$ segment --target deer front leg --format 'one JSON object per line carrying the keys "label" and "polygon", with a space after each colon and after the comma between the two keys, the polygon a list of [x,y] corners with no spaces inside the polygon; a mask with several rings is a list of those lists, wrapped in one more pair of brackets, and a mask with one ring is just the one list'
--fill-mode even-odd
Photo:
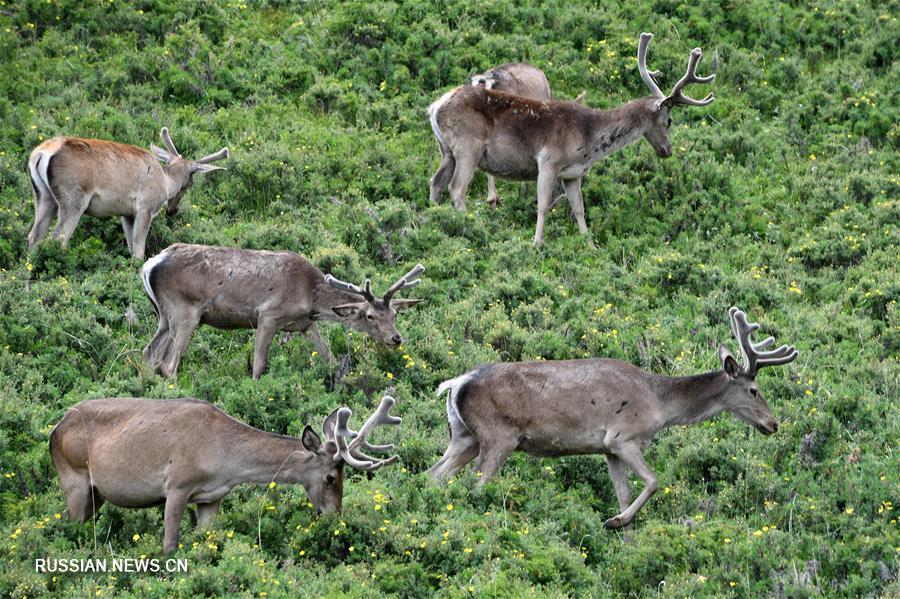
{"label": "deer front leg", "polygon": [[[621,512],[625,511],[630,502],[630,491],[628,481],[627,470],[621,459],[613,455],[606,455],[609,474],[612,481],[619,506]],[[630,524],[624,527],[626,532],[625,539],[630,541],[630,536],[627,532],[631,528]]]}
{"label": "deer front leg", "polygon": [[130,245],[131,255],[136,258],[143,259],[145,254],[145,248],[150,226],[152,219],[152,215],[149,211],[141,210],[135,214],[133,221],[132,236],[132,242]]}
{"label": "deer front leg", "polygon": [[209,503],[201,504],[197,504],[197,515],[198,525],[202,527],[208,526],[211,522],[214,516],[218,513],[221,501],[221,499]]}
{"label": "deer front leg", "polygon": [[260,318],[258,324],[256,335],[254,356],[253,371],[252,375],[253,379],[259,379],[266,370],[267,366],[268,349],[273,339],[279,328],[276,324],[266,319]]}
{"label": "deer front leg", "polygon": [[330,363],[336,362],[336,359],[329,347],[322,338],[320,332],[317,327],[316,323],[312,323],[303,333],[317,348],[320,354]]}
{"label": "deer front leg", "polygon": [[496,178],[488,173],[487,178],[488,194],[487,203],[490,208],[495,209],[500,206],[500,197],[496,187]]}
{"label": "deer front leg", "polygon": [[557,177],[557,169],[552,167],[549,164],[543,163],[539,165],[539,172],[537,182],[537,198],[538,202],[537,211],[537,221],[535,234],[533,243],[536,247],[543,243],[544,231],[546,217],[551,204],[554,184]]}
{"label": "deer front leg", "polygon": [[[581,233],[585,235],[589,236],[588,228],[585,219],[585,209],[581,190],[582,178],[564,180],[563,185],[572,211],[574,215]],[[588,238],[589,244],[594,245]]]}
{"label": "deer front leg", "polygon": [[166,554],[176,550],[178,546],[182,517],[187,505],[188,494],[181,491],[170,491],[166,497],[164,516],[164,540],[163,549]]}
{"label": "deer front leg", "polygon": [[635,473],[644,483],[644,489],[634,502],[619,514],[603,523],[605,527],[611,529],[621,528],[629,525],[638,511],[655,492],[658,488],[658,481],[656,475],[645,462],[638,446],[630,443],[617,449],[615,456],[625,465],[632,469]]}

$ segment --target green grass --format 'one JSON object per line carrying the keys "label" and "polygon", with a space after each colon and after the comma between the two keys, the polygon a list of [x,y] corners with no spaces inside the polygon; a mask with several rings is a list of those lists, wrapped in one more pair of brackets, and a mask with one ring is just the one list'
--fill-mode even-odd
{"label": "green grass", "polygon": [[[900,341],[900,239],[897,2],[689,2],[646,0],[592,6],[579,2],[520,3],[477,0],[372,4],[270,1],[0,0],[0,515],[0,596],[419,595],[767,596],[886,596],[900,594],[898,564]],[[177,241],[294,250],[348,281],[370,276],[379,290],[421,260],[427,269],[417,295],[429,300],[397,319],[406,345],[393,352],[335,325],[323,332],[351,368],[342,378],[299,336],[274,344],[263,380],[249,379],[252,333],[200,329],[189,346],[177,381],[162,380],[143,367],[140,352],[157,324],[116,219],[83,218],[67,251],[49,241],[29,255],[26,240],[34,210],[25,162],[32,147],[53,135],[70,134],[149,146],[165,124],[182,153],[195,157],[229,145],[228,171],[198,178],[176,219],[156,218],[148,242],[148,256]],[[227,497],[211,530],[197,531],[186,517],[178,556],[191,560],[188,575],[47,575],[34,572],[35,557],[154,556],[162,546],[162,511],[103,508],[95,526],[68,522],[47,447],[49,432],[69,406],[101,396],[198,397],[266,431],[296,434],[341,404],[361,413],[387,389],[396,395],[404,426],[383,436],[398,441],[401,463],[373,475],[349,474],[342,517],[315,517],[301,488],[242,486]],[[447,443],[444,401],[432,394],[437,383],[487,361],[605,356],[628,360],[657,373],[683,375],[717,368],[716,346],[730,340],[726,310],[737,304],[779,340],[798,346],[800,358],[759,377],[781,429],[767,438],[730,416],[662,433],[646,454],[662,487],[638,515],[631,544],[601,526],[618,509],[602,456],[538,460],[517,453],[482,491],[468,472],[446,487],[431,485],[423,474]],[[655,32],[650,61],[666,89],[682,74],[690,47],[705,49],[700,73],[717,72],[712,106],[675,110],[672,159],[660,160],[643,140],[598,163],[584,182],[588,221],[597,249],[590,249],[562,204],[549,216],[545,247],[532,249],[535,185],[499,182],[503,204],[495,214],[484,207],[485,177],[477,175],[466,215],[428,202],[427,181],[439,160],[424,112],[429,102],[473,73],[510,60],[528,60],[546,71],[556,95],[568,99],[587,89],[587,105],[606,108],[646,93],[634,60],[639,32]]]}

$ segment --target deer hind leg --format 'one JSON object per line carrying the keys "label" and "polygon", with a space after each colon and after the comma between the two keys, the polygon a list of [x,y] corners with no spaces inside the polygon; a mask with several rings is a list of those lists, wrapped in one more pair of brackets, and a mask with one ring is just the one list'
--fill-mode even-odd
{"label": "deer hind leg", "polygon": [[474,151],[468,150],[457,153],[456,160],[456,167],[449,185],[449,191],[456,208],[461,211],[466,211],[466,199],[467,191],[483,153],[483,148]]}
{"label": "deer hind leg", "polygon": [[55,195],[59,198],[58,209],[58,221],[53,233],[53,237],[60,239],[63,246],[67,246],[69,240],[81,217],[90,205],[91,195],[80,190],[67,190],[57,189]]}
{"label": "deer hind leg", "polygon": [[490,208],[495,209],[499,207],[501,199],[496,187],[496,178],[488,173],[487,178],[488,193],[487,202]]}
{"label": "deer hind leg", "polygon": [[103,498],[92,485],[88,470],[59,470],[60,487],[65,495],[69,518],[83,523],[94,517],[104,502]]}
{"label": "deer hind leg", "polygon": [[477,485],[482,486],[497,473],[512,452],[519,445],[519,439],[515,432],[507,432],[498,427],[493,427],[490,438],[481,440],[479,453],[475,468],[477,476],[481,477]]}
{"label": "deer hind leg", "polygon": [[35,218],[33,226],[28,237],[29,249],[33,248],[38,242],[46,236],[53,218],[57,215],[58,207],[56,202],[52,197],[49,190],[44,190],[33,184],[34,185],[35,205]]}
{"label": "deer hind leg", "polygon": [[456,162],[451,150],[443,145],[439,145],[441,153],[441,163],[438,169],[429,181],[430,191],[430,200],[434,203],[439,203],[441,195],[449,184],[454,173]]}
{"label": "deer hind leg", "polygon": [[[612,529],[621,528],[629,525],[638,511],[656,491],[658,487],[658,480],[655,474],[645,462],[638,446],[634,444],[629,444],[617,449],[615,456],[626,466],[632,469],[635,473],[644,483],[644,488],[640,495],[626,508],[619,514],[606,521],[603,526]],[[627,478],[625,484],[627,485]]]}
{"label": "deer hind leg", "polygon": [[467,430],[455,431],[451,429],[451,438],[447,448],[443,455],[427,472],[432,478],[438,481],[445,481],[456,475],[461,469],[478,455],[479,449],[479,444],[476,437]]}
{"label": "deer hind leg", "polygon": [[166,351],[160,367],[160,373],[164,376],[170,378],[175,377],[183,353],[193,333],[199,324],[201,314],[199,309],[187,306],[182,309],[172,311],[179,315],[169,319],[169,324],[172,330],[171,341],[166,347]]}
{"label": "deer hind leg", "polygon": [[169,333],[169,324],[167,318],[160,309],[158,327],[155,334],[143,351],[143,357],[146,363],[152,368],[157,368],[160,364],[169,346],[172,342],[172,338]]}

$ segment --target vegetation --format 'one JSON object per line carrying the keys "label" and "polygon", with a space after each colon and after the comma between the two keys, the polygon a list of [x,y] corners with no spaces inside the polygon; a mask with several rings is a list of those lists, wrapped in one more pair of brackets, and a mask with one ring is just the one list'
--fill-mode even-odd
{"label": "vegetation", "polygon": [[[897,527],[900,371],[900,205],[898,23],[897,2],[823,0],[710,3],[658,0],[610,3],[485,1],[365,3],[275,0],[0,0],[0,564],[0,596],[291,596],[470,595],[719,596],[897,596],[900,537]],[[302,337],[283,336],[272,348],[267,376],[251,381],[252,331],[197,330],[174,382],[151,374],[140,356],[157,323],[116,219],[83,218],[67,250],[48,240],[29,255],[26,240],[33,213],[26,163],[29,150],[52,135],[71,134],[149,146],[165,124],[186,156],[230,146],[229,171],[196,181],[178,217],[155,219],[148,241],[148,256],[177,241],[294,250],[347,281],[370,276],[379,290],[421,259],[427,270],[418,294],[428,301],[397,318],[407,343],[397,352],[335,325],[323,328],[341,362],[328,366]],[[34,558],[156,557],[162,544],[162,510],[103,507],[95,525],[69,522],[48,451],[49,432],[68,407],[86,398],[106,396],[201,397],[258,428],[294,435],[341,404],[363,412],[390,389],[405,424],[383,438],[399,441],[401,462],[369,476],[348,471],[342,516],[316,517],[301,487],[243,486],[227,497],[211,529],[181,529],[188,574],[44,574],[35,572]],[[765,370],[759,381],[781,426],[777,434],[765,438],[731,416],[662,433],[645,455],[660,477],[661,489],[637,516],[632,543],[601,526],[618,509],[602,456],[538,460],[517,453],[482,491],[469,470],[447,486],[430,485],[423,472],[446,447],[445,401],[432,395],[437,383],[487,361],[608,356],[630,361],[655,372],[682,375],[718,368],[717,345],[731,341],[726,310],[737,304],[781,341],[797,345],[801,357],[789,366]],[[429,102],[473,73],[504,62],[525,59],[545,70],[557,96],[570,99],[585,89],[589,106],[610,107],[647,92],[635,68],[638,33],[655,32],[651,61],[668,87],[682,74],[690,47],[704,47],[703,72],[716,71],[713,105],[675,111],[672,159],[659,160],[643,140],[595,165],[584,185],[593,250],[559,204],[549,219],[546,246],[533,250],[534,184],[499,182],[503,205],[493,213],[484,204],[484,175],[475,177],[468,214],[428,203],[427,182],[439,159],[424,112]]]}

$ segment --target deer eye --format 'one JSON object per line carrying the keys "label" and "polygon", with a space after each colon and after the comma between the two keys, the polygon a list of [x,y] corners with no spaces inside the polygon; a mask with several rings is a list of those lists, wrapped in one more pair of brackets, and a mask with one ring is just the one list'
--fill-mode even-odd
{"label": "deer eye", "polygon": [[326,482],[327,484],[331,484],[335,482],[335,476],[331,474],[328,474],[326,477]]}
{"label": "deer eye", "polygon": [[366,316],[366,318],[370,321],[374,321],[374,317],[371,313],[367,313]]}
{"label": "deer eye", "polygon": [[758,389],[756,388],[750,388],[749,390],[750,394],[754,397],[757,397],[758,391]]}
{"label": "deer eye", "polygon": [[670,129],[672,122],[672,118],[670,117],[668,118],[667,127],[669,127]]}

